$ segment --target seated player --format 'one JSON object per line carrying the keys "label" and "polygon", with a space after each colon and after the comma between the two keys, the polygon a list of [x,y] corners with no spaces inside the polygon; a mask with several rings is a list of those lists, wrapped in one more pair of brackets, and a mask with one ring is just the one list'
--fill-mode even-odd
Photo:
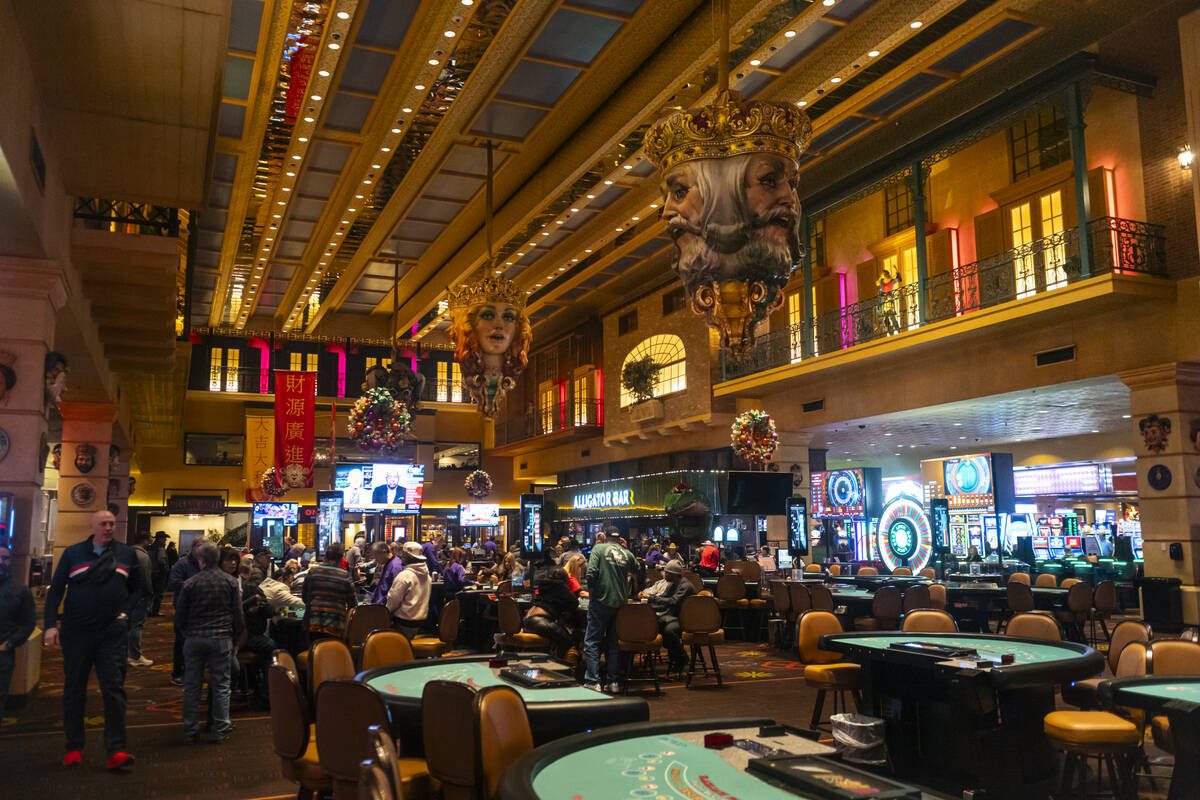
{"label": "seated player", "polygon": [[687,657],[681,642],[681,628],[679,620],[680,607],[685,599],[695,593],[695,588],[690,581],[682,580],[684,566],[678,561],[669,561],[664,568],[664,579],[669,584],[662,594],[649,596],[646,601],[656,611],[664,645],[669,655],[668,671],[679,671],[686,665]]}
{"label": "seated player", "polygon": [[719,572],[720,562],[720,555],[718,550],[712,541],[705,541],[702,547],[698,563],[696,567],[696,572],[703,577],[717,577]]}
{"label": "seated player", "polygon": [[[533,602],[522,623],[523,631],[548,638],[556,644],[556,655],[560,658],[566,658],[570,650],[576,647],[580,636],[573,628],[573,621],[578,608],[578,601],[567,585],[567,573],[560,567],[551,567],[543,572],[536,584]],[[576,648],[574,663],[578,660],[578,652]]]}

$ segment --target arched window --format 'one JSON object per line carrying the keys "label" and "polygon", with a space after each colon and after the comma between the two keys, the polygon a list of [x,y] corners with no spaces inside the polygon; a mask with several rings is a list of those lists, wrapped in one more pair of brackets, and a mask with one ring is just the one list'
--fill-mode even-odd
{"label": "arched window", "polygon": [[[626,364],[650,356],[661,368],[657,375],[653,396],[658,397],[686,389],[686,356],[683,342],[677,335],[661,334],[649,337],[638,344],[627,354],[622,365],[622,374]],[[625,407],[633,404],[636,398],[622,384],[620,396],[620,406]]]}

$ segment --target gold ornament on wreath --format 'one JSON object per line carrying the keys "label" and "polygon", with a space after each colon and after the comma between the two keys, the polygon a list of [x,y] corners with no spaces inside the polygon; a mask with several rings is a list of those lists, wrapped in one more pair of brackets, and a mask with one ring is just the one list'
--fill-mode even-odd
{"label": "gold ornament on wreath", "polygon": [[748,463],[755,464],[762,464],[770,460],[778,446],[778,437],[775,424],[768,414],[760,410],[750,410],[738,414],[731,427],[731,444],[737,456]]}
{"label": "gold ornament on wreath", "polygon": [[271,467],[263,472],[261,479],[261,487],[266,497],[273,499],[282,497],[287,493],[288,489],[287,485],[280,483],[277,478],[277,471],[275,467]]}
{"label": "gold ornament on wreath", "polygon": [[507,392],[515,386],[516,378],[526,369],[532,336],[530,323],[526,313],[524,293],[503,276],[484,277],[469,285],[450,290],[448,304],[452,319],[450,335],[454,345],[454,358],[459,365],[468,394],[485,417],[495,417]]}
{"label": "gold ornament on wreath", "polygon": [[464,486],[468,494],[472,497],[477,499],[481,499],[489,495],[493,489],[493,482],[490,476],[486,471],[479,469],[472,472],[468,475],[464,482]]}
{"label": "gold ornament on wreath", "polygon": [[349,413],[347,431],[352,440],[356,441],[363,451],[380,450],[395,451],[401,446],[412,426],[412,417],[406,405],[395,400],[387,388],[371,388],[356,401]]}

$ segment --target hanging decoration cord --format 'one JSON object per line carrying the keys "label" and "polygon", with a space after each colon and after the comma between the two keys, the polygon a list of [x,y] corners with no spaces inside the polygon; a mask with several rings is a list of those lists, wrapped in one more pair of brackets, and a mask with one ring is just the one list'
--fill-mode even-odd
{"label": "hanging decoration cord", "polygon": [[729,0],[715,0],[717,12],[719,32],[718,90],[724,91],[729,89],[730,55],[730,40],[729,33],[730,21]]}
{"label": "hanging decoration cord", "polygon": [[493,143],[490,139],[486,144],[486,165],[487,169],[486,192],[486,207],[485,230],[488,258],[488,269],[492,268],[494,263],[493,256],[493,230],[494,198],[493,179],[494,175],[493,162]]}
{"label": "hanging decoration cord", "polygon": [[393,260],[393,276],[394,280],[393,289],[392,338],[392,344],[391,361],[393,365],[397,362],[398,356],[398,342],[399,338],[398,323],[398,291],[400,263],[400,259],[398,257]]}

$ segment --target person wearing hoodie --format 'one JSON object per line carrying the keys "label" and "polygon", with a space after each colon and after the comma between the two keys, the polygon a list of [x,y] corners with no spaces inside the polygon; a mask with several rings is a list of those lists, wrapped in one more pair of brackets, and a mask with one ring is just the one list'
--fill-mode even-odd
{"label": "person wearing hoodie", "polygon": [[393,618],[393,627],[411,640],[417,635],[427,618],[431,591],[431,581],[427,563],[420,544],[406,541],[400,555],[405,567],[394,580],[388,592],[386,605]]}

